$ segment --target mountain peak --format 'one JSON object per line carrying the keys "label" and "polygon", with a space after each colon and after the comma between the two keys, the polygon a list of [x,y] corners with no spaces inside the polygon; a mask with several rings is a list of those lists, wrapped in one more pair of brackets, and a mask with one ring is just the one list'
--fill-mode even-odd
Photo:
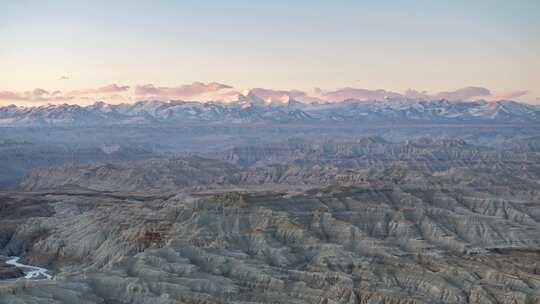
{"label": "mountain peak", "polygon": [[200,102],[145,100],[129,104],[111,104],[100,101],[88,106],[70,104],[48,105],[33,107],[20,107],[13,105],[0,108],[0,126],[79,125],[112,124],[169,123],[179,123],[200,121],[209,123],[216,122],[224,123],[229,122],[263,121],[272,122],[303,122],[307,120],[320,123],[338,121],[345,123],[359,123],[399,121],[442,123],[485,122],[496,123],[540,123],[540,108],[531,105],[505,100],[493,102],[481,101],[450,101],[442,99],[429,101],[406,98],[388,98],[383,101],[362,101],[351,99],[333,103],[301,103],[290,96],[266,101],[249,91],[247,95],[240,95],[238,101],[230,103],[218,102]]}

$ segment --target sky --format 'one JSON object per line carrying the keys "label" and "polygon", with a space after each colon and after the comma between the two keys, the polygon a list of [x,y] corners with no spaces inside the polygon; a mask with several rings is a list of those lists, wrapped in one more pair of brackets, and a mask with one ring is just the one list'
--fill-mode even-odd
{"label": "sky", "polygon": [[346,96],[383,96],[395,94],[433,97],[462,96],[492,100],[508,98],[540,105],[540,0],[491,1],[344,1],[289,1],[154,1],[0,0],[0,104],[90,103],[98,99],[114,102],[132,101],[145,98],[212,99],[229,99],[249,89],[257,88],[268,94],[293,96],[300,94],[306,98],[334,98]]}

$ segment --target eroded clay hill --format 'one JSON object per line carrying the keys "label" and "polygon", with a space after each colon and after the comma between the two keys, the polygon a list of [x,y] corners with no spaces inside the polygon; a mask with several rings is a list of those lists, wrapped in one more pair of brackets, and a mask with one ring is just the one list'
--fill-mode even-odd
{"label": "eroded clay hill", "polygon": [[429,139],[425,138],[393,144],[377,136],[355,140],[314,142],[301,140],[291,140],[276,144],[237,147],[219,154],[213,155],[214,159],[196,156],[155,159],[111,164],[98,164],[52,167],[34,170],[21,184],[21,188],[28,191],[75,188],[99,191],[131,191],[159,193],[181,191],[188,189],[228,189],[232,187],[247,190],[255,188],[275,189],[306,188],[333,186],[378,185],[382,183],[405,184],[430,187],[437,184],[465,185],[482,188],[535,189],[540,178],[540,153],[531,146],[513,146],[508,149],[498,149],[470,144],[460,139]]}
{"label": "eroded clay hill", "polygon": [[323,188],[295,194],[269,192],[253,193],[230,192],[178,194],[171,196],[150,196],[109,193],[6,193],[2,195],[0,253],[23,256],[25,262],[46,266],[54,273],[54,281],[1,281],[0,286],[0,303],[337,303],[540,303],[540,198],[535,191],[517,189],[511,199],[503,197],[489,189],[443,187],[431,188],[388,185],[382,187]]}

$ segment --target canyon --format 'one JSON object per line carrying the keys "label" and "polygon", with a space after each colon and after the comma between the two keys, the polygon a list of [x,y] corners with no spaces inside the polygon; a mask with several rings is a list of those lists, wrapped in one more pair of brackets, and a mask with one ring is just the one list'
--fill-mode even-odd
{"label": "canyon", "polygon": [[0,265],[0,303],[344,303],[540,303],[540,126],[534,121],[504,121],[451,123],[434,120],[426,124],[410,118],[404,125],[341,122],[333,124],[245,121],[239,124],[210,124],[203,126],[186,123],[168,125],[104,126],[93,128],[86,126],[11,127],[0,128],[4,187],[0,194],[0,255],[5,257]]}

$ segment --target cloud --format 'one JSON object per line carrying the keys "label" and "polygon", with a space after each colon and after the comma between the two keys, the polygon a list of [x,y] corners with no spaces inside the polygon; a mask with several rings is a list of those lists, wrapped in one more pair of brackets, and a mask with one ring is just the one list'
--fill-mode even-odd
{"label": "cloud", "polygon": [[83,100],[87,102],[93,103],[97,101],[116,102],[127,102],[132,100],[131,97],[127,96],[127,97],[122,95],[116,94],[111,94],[113,95],[101,96],[82,96],[78,97],[78,99]]}
{"label": "cloud", "polygon": [[24,100],[26,99],[19,94],[21,93],[17,93],[9,91],[0,91],[0,99],[11,100]]}
{"label": "cloud", "polygon": [[326,91],[316,88],[316,92],[320,96],[330,101],[342,101],[347,99],[370,100],[382,100],[386,98],[403,97],[414,99],[429,100],[445,99],[451,101],[463,101],[479,99],[491,100],[512,99],[518,98],[528,93],[526,90],[520,90],[492,93],[488,88],[481,87],[470,86],[451,91],[446,91],[435,93],[431,93],[410,88],[402,94],[381,89],[377,90],[373,90],[348,87],[331,91]]}
{"label": "cloud", "polygon": [[433,99],[434,96],[430,95],[429,95],[427,91],[418,91],[414,89],[410,89],[410,87],[404,94],[405,97],[415,99],[424,99],[426,100]]}
{"label": "cloud", "polygon": [[505,100],[509,100],[518,98],[523,96],[527,94],[529,92],[526,90],[517,90],[513,91],[507,91],[499,92],[492,94],[487,98],[485,99],[492,101]]}
{"label": "cloud", "polygon": [[[66,93],[59,90],[49,90],[41,88],[25,91],[0,91],[0,102],[12,102],[20,104],[27,103],[51,103],[70,102],[84,104],[98,100],[109,102],[125,102],[133,100],[177,100],[208,101],[218,101],[229,102],[237,100],[241,94],[238,90],[233,90],[232,86],[215,82],[206,83],[200,82],[170,87],[164,86],[156,86],[152,84],[138,85],[132,90],[130,86],[126,85],[110,84],[102,87],[73,90]],[[526,95],[531,92],[524,90],[497,91],[492,93],[488,88],[470,86],[455,90],[435,93],[410,88],[402,94],[382,89],[374,90],[349,87],[328,90],[315,88],[310,92],[295,89],[289,90],[280,90],[261,88],[254,88],[247,90],[242,94],[252,94],[268,102],[285,102],[292,99],[306,103],[337,102],[349,99],[364,100],[383,100],[387,98],[408,98],[426,100],[446,99],[451,101],[484,99],[489,101],[517,99]],[[532,102],[538,102],[538,99]]]}
{"label": "cloud", "polygon": [[330,101],[343,101],[348,99],[367,100],[383,100],[386,98],[400,97],[404,96],[398,93],[384,90],[383,89],[373,90],[357,88],[346,87],[331,91],[322,91],[320,94],[322,97]]}
{"label": "cloud", "polygon": [[469,100],[482,97],[486,98],[491,95],[490,90],[482,87],[466,87],[451,91],[447,91],[431,94],[426,91],[420,91],[413,89],[408,89],[404,94],[405,97],[414,99],[431,100],[440,99],[444,99],[452,101],[463,100]]}
{"label": "cloud", "polygon": [[180,99],[186,99],[200,97],[208,98],[214,95],[223,95],[222,90],[233,88],[231,86],[215,82],[212,82],[207,84],[200,82],[195,82],[191,84],[182,85],[175,87],[157,87],[152,84],[138,85],[135,88],[135,96],[138,98],[163,100]]}
{"label": "cloud", "polygon": [[436,99],[457,100],[469,100],[475,98],[490,96],[491,94],[490,90],[482,87],[474,87],[470,86],[472,87],[467,87],[448,92],[441,92],[435,95]]}
{"label": "cloud", "polygon": [[278,101],[279,102],[285,102],[291,99],[306,103],[319,102],[325,101],[320,98],[313,96],[308,95],[306,92],[298,90],[276,90],[260,88],[254,88],[249,90],[249,94],[252,94],[268,102]]}
{"label": "cloud", "polygon": [[71,101],[75,102],[84,100],[87,101],[92,99],[97,100],[97,99],[104,100],[125,100],[125,97],[119,95],[119,93],[125,92],[131,87],[127,86],[120,86],[116,84],[113,84],[93,89],[87,89],[75,90],[65,93],[59,90],[50,91],[40,88],[29,91],[18,92],[8,91],[0,91],[0,101],[38,103],[43,103],[47,102],[52,103]]}
{"label": "cloud", "polygon": [[528,91],[524,90],[507,91],[492,93],[489,89],[481,87],[465,87],[457,90],[445,92],[441,92],[434,94],[430,94],[426,91],[419,91],[412,89],[408,89],[405,93],[405,97],[425,100],[444,99],[452,101],[483,99],[491,101],[520,98],[528,93]]}
{"label": "cloud", "polygon": [[209,100],[226,102],[230,102],[238,100],[239,96],[240,94],[241,96],[241,92],[234,90],[229,90],[231,91],[227,91],[217,94],[212,94],[212,98],[209,99]]}
{"label": "cloud", "polygon": [[47,91],[43,89],[37,88],[35,89],[34,89],[32,93],[34,96],[41,97],[45,97],[51,94]]}
{"label": "cloud", "polygon": [[6,91],[0,91],[0,100],[13,101],[38,102],[50,102],[65,101],[75,99],[71,96],[65,96],[59,91],[55,91],[52,93],[46,90],[39,88],[37,88],[31,91],[18,92]]}
{"label": "cloud", "polygon": [[84,95],[107,94],[114,94],[124,92],[128,90],[129,90],[130,86],[124,85],[125,86],[120,86],[116,84],[111,84],[109,85],[97,88],[92,88],[76,90],[68,92],[68,95],[73,95],[77,96]]}

